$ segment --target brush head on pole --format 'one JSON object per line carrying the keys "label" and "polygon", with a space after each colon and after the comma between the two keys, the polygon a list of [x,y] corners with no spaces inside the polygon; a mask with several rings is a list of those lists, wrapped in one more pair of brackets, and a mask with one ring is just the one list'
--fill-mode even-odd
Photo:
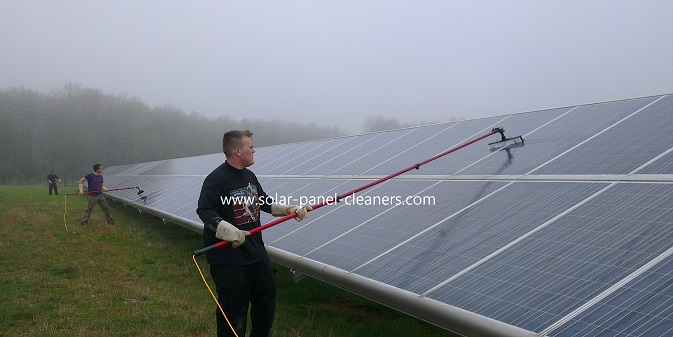
{"label": "brush head on pole", "polygon": [[136,187],[138,190],[137,194],[140,195],[145,192],[144,191],[144,189],[143,191],[140,187]]}
{"label": "brush head on pole", "polygon": [[524,140],[522,136],[518,136],[510,138],[507,138],[504,134],[504,126],[500,126],[492,129],[491,131],[495,133],[499,133],[501,137],[500,141],[493,142],[488,144],[489,146],[489,150],[492,152],[499,150],[506,147],[516,147],[524,145]]}
{"label": "brush head on pole", "polygon": [[492,152],[499,150],[506,147],[510,148],[515,147],[523,146],[524,144],[524,139],[520,136],[515,136],[517,137],[508,138],[495,142],[489,143],[489,150]]}

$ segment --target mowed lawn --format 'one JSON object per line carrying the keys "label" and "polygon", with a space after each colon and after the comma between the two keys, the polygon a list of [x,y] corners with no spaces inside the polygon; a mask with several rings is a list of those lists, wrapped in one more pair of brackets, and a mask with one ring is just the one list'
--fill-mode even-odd
{"label": "mowed lawn", "polygon": [[[59,186],[60,196],[49,196],[46,186],[0,186],[0,336],[215,336],[215,303],[203,282],[192,257],[193,251],[202,247],[201,235],[174,224],[164,224],[160,219],[115,202],[109,201],[116,226],[107,225],[102,211],[97,206],[87,227],[80,227],[79,221],[86,204],[86,196],[64,196],[77,188]],[[274,333],[275,337],[376,336],[455,336],[447,331],[311,278],[295,283],[287,268],[278,265],[278,303]],[[212,287],[205,258],[198,256],[197,261]]]}

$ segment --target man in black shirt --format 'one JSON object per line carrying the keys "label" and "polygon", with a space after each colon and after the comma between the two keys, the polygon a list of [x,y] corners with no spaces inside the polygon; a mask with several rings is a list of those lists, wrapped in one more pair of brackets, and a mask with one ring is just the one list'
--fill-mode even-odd
{"label": "man in black shirt", "polygon": [[47,179],[49,186],[49,195],[52,195],[52,189],[55,193],[55,195],[58,195],[58,191],[56,181],[61,182],[61,179],[56,175],[54,171],[51,171],[47,178]]}
{"label": "man in black shirt", "polygon": [[218,336],[234,336],[227,319],[239,337],[245,336],[248,306],[250,302],[250,315],[252,326],[250,337],[265,337],[272,336],[272,326],[275,314],[275,275],[260,232],[250,236],[249,231],[262,225],[259,219],[260,210],[276,216],[296,215],[295,219],[300,222],[311,209],[310,205],[303,207],[273,203],[263,190],[255,174],[246,168],[254,164],[254,150],[251,131],[233,131],[225,132],[223,139],[223,151],[227,160],[207,176],[203,183],[196,212],[204,223],[204,246],[211,246],[224,239],[232,244],[207,252],[207,258],[218,295],[218,302],[224,311],[226,319],[217,308],[216,315]]}

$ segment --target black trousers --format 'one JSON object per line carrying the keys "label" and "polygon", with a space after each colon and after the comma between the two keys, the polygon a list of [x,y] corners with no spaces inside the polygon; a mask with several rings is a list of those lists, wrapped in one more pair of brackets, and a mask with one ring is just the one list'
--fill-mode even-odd
{"label": "black trousers", "polygon": [[53,183],[49,183],[49,195],[52,195],[52,189],[55,193],[55,195],[58,195],[58,191],[56,183],[52,184]]}
{"label": "black trousers", "polygon": [[[271,337],[276,304],[276,288],[275,275],[270,260],[267,258],[254,264],[239,266],[216,264],[210,264],[211,275],[215,283],[218,296],[218,302],[223,309],[229,321],[239,337],[245,337],[248,307],[250,303],[250,318],[252,327],[249,337]],[[217,307],[216,309],[217,337],[234,336],[231,328]]]}

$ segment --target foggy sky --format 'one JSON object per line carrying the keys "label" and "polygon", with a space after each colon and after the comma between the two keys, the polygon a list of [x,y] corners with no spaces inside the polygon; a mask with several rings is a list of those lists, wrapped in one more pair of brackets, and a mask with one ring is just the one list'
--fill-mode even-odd
{"label": "foggy sky", "polygon": [[0,2],[0,87],[24,86],[48,93],[69,81],[110,93],[137,96],[152,107],[168,104],[209,116],[228,115],[234,118],[268,118],[337,126],[356,133],[368,115],[394,116],[402,122],[447,121],[453,116],[462,119],[646,96],[673,93],[673,1],[219,1],[49,1],[7,0]]}

